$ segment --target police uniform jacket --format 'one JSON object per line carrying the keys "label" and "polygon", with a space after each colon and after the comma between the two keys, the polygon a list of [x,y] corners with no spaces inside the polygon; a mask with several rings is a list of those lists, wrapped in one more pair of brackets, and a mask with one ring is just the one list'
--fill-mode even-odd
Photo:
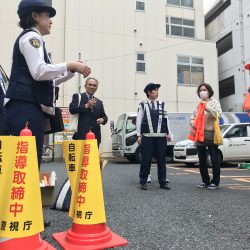
{"label": "police uniform jacket", "polygon": [[38,104],[45,113],[54,114],[53,106],[55,101],[55,86],[73,77],[72,73],[67,71],[66,63],[52,65],[46,50],[42,36],[37,29],[33,28],[23,31],[18,37],[14,45],[13,60],[9,85],[6,95],[7,100],[11,99],[23,101],[34,104]]}
{"label": "police uniform jacket", "polygon": [[[144,101],[139,104],[139,107],[137,117],[137,136],[141,136],[142,134],[149,137],[164,137],[164,136],[169,134],[169,130],[167,113],[164,109],[165,103],[161,101],[154,101],[155,109],[152,108],[152,105],[150,100],[146,101]],[[150,130],[150,124],[152,124],[152,129],[153,131]],[[148,118],[150,118],[151,122],[150,122]],[[147,116],[149,115],[150,117]],[[161,119],[160,121],[158,120]]]}

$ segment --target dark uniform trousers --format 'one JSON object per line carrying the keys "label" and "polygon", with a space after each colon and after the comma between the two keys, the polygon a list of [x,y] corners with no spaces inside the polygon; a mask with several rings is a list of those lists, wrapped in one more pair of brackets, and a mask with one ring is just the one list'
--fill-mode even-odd
{"label": "dark uniform trousers", "polygon": [[166,172],[165,157],[167,150],[167,141],[165,136],[163,137],[147,137],[142,135],[141,142],[141,149],[142,159],[140,167],[140,171],[139,175],[141,184],[146,184],[148,175],[150,174],[150,169],[152,159],[154,152],[157,160],[158,174],[158,181],[160,185],[162,185],[166,184]]}
{"label": "dark uniform trousers", "polygon": [[45,118],[41,110],[38,105],[25,102],[16,100],[11,100],[6,106],[6,118],[8,127],[11,135],[18,136],[20,135],[20,131],[24,128],[27,121],[29,121],[29,128],[32,132],[32,135],[36,137],[36,142],[38,161],[39,167],[41,162],[43,144],[44,136],[44,128]]}

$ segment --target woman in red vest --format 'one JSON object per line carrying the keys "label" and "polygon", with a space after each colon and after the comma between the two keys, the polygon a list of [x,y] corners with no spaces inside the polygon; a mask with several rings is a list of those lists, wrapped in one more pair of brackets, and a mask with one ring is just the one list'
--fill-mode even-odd
{"label": "woman in red vest", "polygon": [[[192,130],[188,138],[195,141],[197,148],[199,160],[199,165],[202,183],[196,186],[199,188],[208,188],[212,190],[218,188],[220,181],[220,167],[218,145],[214,144],[214,122],[216,117],[221,115],[222,110],[219,101],[212,98],[214,92],[212,88],[209,84],[203,83],[198,87],[197,92],[198,95],[201,100],[197,106],[191,118]],[[213,171],[213,177],[211,180],[208,172],[208,168],[206,160],[207,156],[207,152],[209,152],[211,159]]]}

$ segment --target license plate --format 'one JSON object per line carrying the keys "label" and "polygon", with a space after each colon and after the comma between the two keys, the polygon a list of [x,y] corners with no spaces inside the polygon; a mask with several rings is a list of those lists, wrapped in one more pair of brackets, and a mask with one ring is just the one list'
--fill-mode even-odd
{"label": "license plate", "polygon": [[174,153],[175,157],[180,157],[181,155],[181,153],[180,152],[176,152]]}

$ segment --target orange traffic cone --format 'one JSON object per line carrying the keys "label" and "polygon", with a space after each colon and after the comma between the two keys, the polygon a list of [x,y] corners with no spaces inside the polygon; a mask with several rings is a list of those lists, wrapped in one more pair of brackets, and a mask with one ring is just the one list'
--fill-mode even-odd
{"label": "orange traffic cone", "polygon": [[[3,250],[16,250],[14,249],[23,250],[56,250],[55,248],[45,241],[41,239],[40,234],[35,234],[33,235],[20,238],[0,238],[0,249]],[[32,136],[32,132],[31,131],[28,127],[28,122],[27,122],[24,129],[21,130],[20,135],[21,136]]]}
{"label": "orange traffic cone", "polygon": [[45,241],[41,239],[40,234],[36,234],[36,235],[21,238],[9,239],[5,240],[7,241],[0,242],[0,249],[3,250],[16,250],[14,249],[23,250],[56,250],[55,248],[50,245]]}
{"label": "orange traffic cone", "polygon": [[[66,250],[79,250],[84,249],[88,250],[101,249],[111,248],[121,246],[128,244],[127,240],[126,240],[119,236],[114,233],[107,227],[105,222],[97,223],[92,224],[85,221],[82,222],[75,217],[75,214],[80,214],[81,210],[76,203],[72,227],[66,232],[57,233],[53,234],[53,238]],[[96,141],[94,133],[90,132],[86,136],[85,144],[91,145],[90,146],[89,156],[85,154],[83,157],[83,162],[89,160],[90,165],[89,172],[95,170],[96,176],[92,176],[93,179],[89,176],[89,183],[85,184],[92,188],[91,183],[92,180],[96,180],[96,187],[99,187],[98,182],[101,182],[101,175],[98,162],[95,164],[91,165],[92,162],[98,158],[98,150]],[[85,197],[88,198],[93,198],[91,205],[92,204],[96,204],[95,208],[90,209],[87,203],[83,204],[84,210],[88,211],[89,215],[94,214],[98,210],[101,215],[101,220],[98,218],[97,220],[102,221],[106,221],[105,212],[100,212],[100,210],[104,210],[103,198],[103,194],[99,194],[102,189],[97,188],[95,195],[91,195],[91,197]],[[78,194],[78,199],[83,197]],[[76,221],[80,221],[80,223],[76,223]],[[75,192],[79,191],[76,188]],[[91,151],[93,152],[91,157]],[[100,203],[100,198],[102,200]]]}

